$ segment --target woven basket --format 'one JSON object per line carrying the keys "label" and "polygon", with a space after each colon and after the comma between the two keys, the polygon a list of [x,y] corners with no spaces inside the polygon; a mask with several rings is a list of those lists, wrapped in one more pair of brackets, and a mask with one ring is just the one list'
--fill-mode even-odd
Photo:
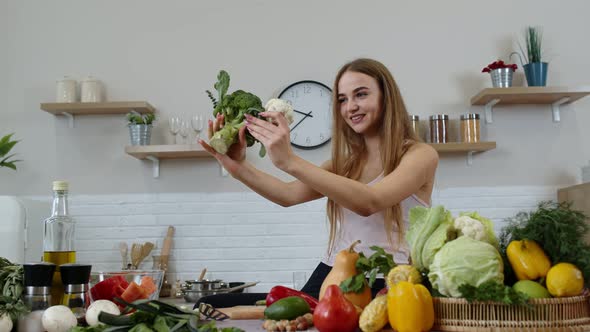
{"label": "woven basket", "polygon": [[543,299],[532,299],[528,302],[533,306],[531,308],[494,302],[474,302],[470,303],[466,300],[461,298],[433,298],[434,305],[435,321],[433,330],[442,331],[465,331],[476,332],[499,331],[539,332],[552,331],[590,331],[590,303],[588,295],[571,297]]}

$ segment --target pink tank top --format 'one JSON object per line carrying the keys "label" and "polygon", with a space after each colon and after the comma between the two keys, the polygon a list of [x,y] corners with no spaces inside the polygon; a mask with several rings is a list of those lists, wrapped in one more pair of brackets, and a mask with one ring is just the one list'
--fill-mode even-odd
{"label": "pink tank top", "polygon": [[[342,217],[341,228],[336,235],[334,249],[331,256],[327,256],[321,261],[332,267],[335,255],[340,251],[348,248],[354,241],[361,240],[360,244],[356,246],[356,252],[363,252],[367,258],[374,252],[368,247],[376,245],[386,250],[386,252],[393,253],[395,264],[408,264],[409,260],[409,249],[405,240],[396,251],[389,243],[384,228],[384,213],[381,211],[367,217],[361,216],[345,208],[342,208]],[[425,203],[415,195],[411,195],[401,202],[402,215],[407,231],[408,227],[408,213],[410,209],[416,206],[420,206],[429,207],[429,204]],[[398,229],[396,224],[394,224],[392,238],[394,242],[397,242],[398,236]],[[370,186],[383,178],[383,173],[379,176],[367,184]]]}

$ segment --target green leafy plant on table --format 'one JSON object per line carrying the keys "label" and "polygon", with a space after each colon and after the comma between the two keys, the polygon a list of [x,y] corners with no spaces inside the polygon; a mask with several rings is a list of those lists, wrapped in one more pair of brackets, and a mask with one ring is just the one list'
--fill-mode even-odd
{"label": "green leafy plant on table", "polygon": [[29,312],[28,308],[24,304],[21,297],[24,289],[24,271],[22,265],[14,264],[5,258],[0,257],[0,318],[6,313],[14,322],[23,315]]}
{"label": "green leafy plant on table", "polygon": [[101,312],[98,317],[99,321],[104,324],[93,327],[75,327],[69,332],[121,332],[125,331],[134,332],[151,332],[155,331],[164,332],[245,332],[239,328],[231,327],[218,329],[213,321],[203,324],[199,324],[199,311],[194,312],[184,311],[176,307],[157,300],[140,300],[130,303],[124,301],[118,298],[114,300],[126,306],[121,315],[115,315],[104,312]]}

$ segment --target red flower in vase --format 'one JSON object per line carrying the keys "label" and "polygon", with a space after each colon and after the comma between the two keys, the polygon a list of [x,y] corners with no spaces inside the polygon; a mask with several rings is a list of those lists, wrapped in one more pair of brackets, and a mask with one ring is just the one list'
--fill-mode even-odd
{"label": "red flower in vase", "polygon": [[484,73],[490,73],[492,70],[504,68],[508,68],[512,69],[513,72],[517,70],[517,68],[518,68],[516,64],[505,64],[503,60],[499,60],[492,63],[491,63],[482,69],[483,74]]}

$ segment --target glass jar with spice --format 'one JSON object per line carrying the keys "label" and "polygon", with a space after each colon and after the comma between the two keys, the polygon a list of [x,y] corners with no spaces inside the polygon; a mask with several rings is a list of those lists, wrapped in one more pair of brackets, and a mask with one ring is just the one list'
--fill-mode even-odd
{"label": "glass jar with spice", "polygon": [[411,125],[413,130],[417,137],[418,136],[421,140],[421,134],[420,127],[419,116],[417,115],[410,115]]}
{"label": "glass jar with spice", "polygon": [[447,143],[448,139],[448,134],[449,116],[445,114],[434,115],[430,116],[430,137],[431,143]]}
{"label": "glass jar with spice", "polygon": [[475,113],[465,114],[460,116],[460,130],[462,142],[469,143],[475,143],[480,141],[480,118],[479,114]]}

